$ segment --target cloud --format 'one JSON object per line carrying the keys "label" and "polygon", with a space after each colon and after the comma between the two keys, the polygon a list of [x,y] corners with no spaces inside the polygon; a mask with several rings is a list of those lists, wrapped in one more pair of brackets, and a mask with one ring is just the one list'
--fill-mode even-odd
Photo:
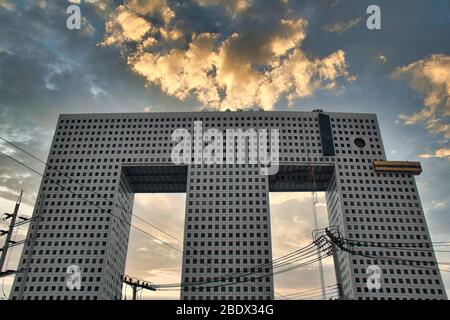
{"label": "cloud", "polygon": [[125,6],[137,13],[144,16],[149,15],[156,15],[163,19],[164,22],[169,22],[175,15],[174,11],[169,7],[166,0],[125,0]]}
{"label": "cloud", "polygon": [[385,56],[381,54],[380,54],[376,56],[375,55],[374,60],[382,63],[386,63],[387,61],[387,60],[386,56]]}
{"label": "cloud", "polygon": [[208,6],[224,6],[226,10],[230,13],[234,15],[241,13],[245,11],[251,6],[252,0],[230,0],[226,1],[218,0],[195,0],[195,2],[201,6],[207,7]]}
{"label": "cloud", "polygon": [[116,11],[116,15],[114,22],[110,22],[106,23],[106,31],[111,35],[102,42],[102,45],[110,45],[119,42],[121,43],[127,41],[137,41],[141,40],[146,33],[152,28],[151,24],[143,18],[138,16],[124,6],[119,6]]}
{"label": "cloud", "polygon": [[339,21],[333,24],[329,24],[324,26],[322,30],[333,33],[343,33],[359,24],[362,19],[361,17],[346,21]]}
{"label": "cloud", "polygon": [[[135,204],[134,209],[136,216],[151,220],[153,223],[169,233],[175,235],[179,235],[183,233],[185,204],[185,194],[163,194],[141,195],[135,195]],[[132,222],[142,228],[151,232],[159,238],[176,246],[180,246],[180,243],[176,242],[173,238],[148,225],[137,219]],[[161,244],[161,242],[150,243],[153,245]],[[181,235],[178,239],[182,239]]]}
{"label": "cloud", "polygon": [[[430,209],[433,210],[440,209],[444,209],[448,207],[448,203],[444,201],[431,201],[432,205]],[[450,153],[449,154],[450,156]]]}
{"label": "cloud", "polygon": [[331,8],[335,7],[339,5],[341,0],[331,0],[331,5],[330,3]]}
{"label": "cloud", "polygon": [[444,149],[439,149],[431,153],[420,154],[419,157],[422,158],[428,159],[431,158],[448,158],[450,161],[450,149],[446,148],[442,148]]}
{"label": "cloud", "polygon": [[[354,80],[347,70],[344,51],[339,50],[323,58],[308,56],[300,47],[305,38],[308,22],[304,19],[292,17],[284,1],[278,2],[280,12],[275,18],[267,16],[269,10],[258,9],[244,5],[247,1],[236,1],[227,3],[242,13],[237,29],[227,34],[212,29],[201,31],[184,27],[193,23],[183,18],[179,18],[174,14],[170,22],[154,23],[154,12],[143,9],[144,4],[129,1],[117,8],[116,13],[106,24],[107,34],[101,44],[105,46],[115,45],[121,48],[131,70],[143,77],[149,85],[158,87],[165,93],[182,101],[194,98],[206,107],[222,110],[254,107],[259,106],[269,110],[282,98],[287,98],[289,102],[313,95],[319,90],[335,90],[339,79]],[[218,6],[222,4],[217,1],[197,1],[200,6]],[[135,48],[130,50],[129,41],[137,42]],[[255,25],[260,25],[258,34],[254,32]]]}
{"label": "cloud", "polygon": [[450,55],[436,54],[426,59],[422,60],[416,61],[408,65],[397,68],[390,76],[394,79],[403,79],[407,81],[413,89],[417,91],[423,95],[423,109],[412,115],[407,115],[403,114],[399,115],[399,119],[408,125],[416,124],[422,121],[428,130],[434,134],[441,134],[446,138],[450,138],[450,125],[448,121],[450,114]]}
{"label": "cloud", "polygon": [[[312,232],[315,228],[314,224],[311,193],[270,193],[270,203],[272,226],[272,241],[274,254],[274,258],[286,254],[304,246],[308,245],[313,241]],[[316,209],[318,220],[319,228],[328,226],[326,206],[318,206]],[[325,202],[324,193],[318,193],[320,203]]]}
{"label": "cloud", "polygon": [[15,11],[16,9],[16,5],[12,2],[9,0],[0,0],[0,8],[7,9],[5,10],[11,11]]}
{"label": "cloud", "polygon": [[[304,192],[302,193],[297,192],[293,193],[270,193],[271,225],[272,243],[273,259],[282,256],[307,245],[313,241],[312,233],[315,228],[313,216],[311,193]],[[318,265],[313,263],[312,265],[277,275],[275,277],[276,291],[282,294],[290,294],[307,290],[320,288]],[[328,284],[336,283],[333,263],[332,258],[326,258],[323,262],[325,281]],[[325,205],[319,205],[316,209],[319,228],[328,226],[327,210]],[[319,203],[323,204],[325,201],[325,195],[321,191],[318,195]]]}
{"label": "cloud", "polygon": [[[170,283],[178,283],[181,281],[182,261],[182,254],[159,241],[156,241],[150,237],[132,228],[129,241],[127,257],[127,263],[125,273],[132,276],[159,284]],[[183,239],[184,222],[185,212],[185,194],[136,194],[134,203],[133,214],[146,220],[178,238]],[[142,229],[156,236],[160,239],[182,249],[182,245],[166,234],[159,231],[138,219],[133,218],[132,223]],[[171,291],[169,292],[155,292],[145,297],[147,299],[179,299],[179,291]]]}

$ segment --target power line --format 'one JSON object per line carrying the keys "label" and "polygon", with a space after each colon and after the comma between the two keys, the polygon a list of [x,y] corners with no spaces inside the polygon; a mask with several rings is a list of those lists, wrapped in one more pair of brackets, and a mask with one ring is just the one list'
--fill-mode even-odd
{"label": "power line", "polygon": [[[268,266],[270,271],[293,263],[310,257],[315,255],[316,247],[310,247],[315,244],[313,243],[298,251],[303,253],[292,257],[284,258],[293,254],[293,253],[288,254],[275,260],[277,260],[277,262],[273,264],[269,263],[264,264],[259,266],[251,267],[249,272],[240,272],[222,275],[213,278],[218,280],[208,281],[208,280],[201,282],[194,283],[192,282],[185,283],[167,284],[160,284],[154,285],[158,288],[181,287],[195,287],[220,281],[221,282],[235,278],[245,277],[254,274],[259,271],[255,269],[261,269]],[[320,244],[319,247],[322,248],[324,244]]]}
{"label": "power line", "polygon": [[384,241],[365,241],[367,240],[361,241],[356,240],[341,238],[347,242],[351,242],[361,244],[369,243],[374,244],[390,244],[395,245],[400,247],[407,246],[417,247],[421,248],[421,246],[435,245],[440,246],[446,246],[450,245],[450,241],[432,242],[430,242],[426,244],[410,242],[404,242]]}
{"label": "power line", "polygon": [[286,300],[291,300],[289,298],[284,295],[277,292],[275,292],[275,294],[280,296],[282,298]]}
{"label": "power line", "polygon": [[337,292],[335,293],[332,294],[332,295],[325,299],[323,299],[322,295],[318,295],[313,297],[303,298],[298,300],[327,300],[338,299],[340,298]]}
{"label": "power line", "polygon": [[[239,276],[225,278],[221,277],[217,277],[215,278],[221,278],[213,281],[206,281],[199,284],[191,283],[185,284],[188,286],[200,287],[206,284],[213,283],[219,281],[233,280],[233,278],[237,278],[237,282],[224,285],[229,285],[242,282],[238,279],[244,276],[244,282],[250,280],[245,280],[255,272],[250,272],[246,274],[239,274]],[[305,263],[298,264],[281,270],[261,275],[258,276],[254,279],[258,279],[266,276],[273,275],[286,272],[297,268],[311,264],[320,260],[321,259],[316,258]],[[331,254],[327,251],[325,256],[320,258],[323,259]],[[313,253],[302,259],[317,255]],[[171,289],[164,290],[162,287],[161,291],[167,291]],[[221,284],[216,287],[222,286]],[[177,286],[181,286],[178,283]],[[293,263],[290,262],[286,264]],[[181,284],[183,287],[185,285]],[[157,287],[159,285],[154,285]],[[275,268],[271,268],[272,270]],[[212,286],[215,287],[217,286]]]}
{"label": "power line", "polygon": [[[310,293],[311,294],[302,295],[291,297],[293,299],[300,300],[318,297],[322,297],[323,299],[323,296],[321,292],[322,290],[320,292]],[[330,296],[331,295],[338,294],[338,287],[331,289],[324,289],[323,291],[326,295]]]}
{"label": "power line", "polygon": [[338,293],[338,288],[335,288],[331,289],[324,289],[322,292],[322,288],[318,291],[307,294],[292,296],[288,297],[291,299],[297,300],[301,299],[305,299],[317,296],[319,296],[323,298],[322,293],[323,292],[327,295],[330,295]]}
{"label": "power line", "polygon": [[[404,262],[400,264],[402,265],[417,268],[434,271],[438,270],[444,272],[450,272],[450,270],[446,270],[438,268],[433,268],[425,266],[420,265],[420,263],[426,262],[428,261],[413,260],[397,258],[383,256],[377,255],[372,256],[374,255],[365,254],[361,252],[356,252],[352,254],[354,254],[371,259],[378,260],[385,260],[399,262]],[[408,265],[404,263],[406,263],[407,261]]]}
{"label": "power line", "polygon": [[[446,250],[434,250],[432,247],[427,249],[425,248],[419,248],[413,247],[413,248],[398,246],[394,246],[397,244],[395,243],[389,243],[393,245],[392,246],[388,246],[386,242],[385,245],[378,245],[375,243],[363,243],[356,241],[346,239],[348,240],[344,240],[351,246],[368,247],[384,249],[393,249],[401,251],[425,252],[435,252],[446,253],[450,253],[450,251]],[[450,246],[450,244],[448,245],[445,246]]]}
{"label": "power line", "polygon": [[[154,284],[159,289],[174,288],[195,287],[199,287],[210,284],[220,282],[224,282],[228,280],[238,279],[243,277],[247,277],[256,274],[257,272],[261,273],[262,271],[254,270],[257,268],[251,268],[250,267],[251,271],[244,272],[240,272],[228,274],[212,277],[212,280],[206,280],[199,282],[176,283],[164,284]],[[273,270],[277,268],[282,267],[286,265],[291,264],[299,260],[301,258],[296,256],[295,260],[283,261],[278,265],[269,268],[269,270]],[[310,257],[310,255],[306,257]]]}
{"label": "power line", "polygon": [[[353,255],[356,255],[376,260],[385,260],[390,261],[401,262],[402,265],[417,268],[434,271],[450,272],[450,270],[439,269],[438,265],[434,268],[426,266],[420,264],[424,263],[428,263],[430,261],[425,261],[405,259],[392,257],[388,257],[380,255],[373,255],[362,253],[362,251],[355,251],[344,246],[344,243],[347,243],[353,241],[345,238],[337,237],[333,235],[328,231],[327,232],[328,236],[338,247],[347,252]],[[430,265],[433,266],[435,262],[431,262]],[[399,249],[394,247],[393,249]]]}
{"label": "power line", "polygon": [[[351,246],[366,247],[378,248],[383,249],[390,249],[402,251],[423,252],[432,252],[430,253],[439,252],[450,252],[450,251],[445,251],[433,250],[433,248],[425,249],[410,248],[404,247],[400,247],[378,246],[373,242],[368,242],[373,244],[369,245],[370,244],[363,244],[353,240],[347,239],[343,239],[345,242],[350,243]],[[399,258],[391,257],[387,257],[385,258],[393,259],[397,259],[403,261],[420,262],[424,262],[426,261],[415,260],[411,260]],[[450,264],[450,262],[442,262],[436,261],[437,264]],[[391,243],[385,242],[385,244],[390,244],[395,245],[397,244],[393,242]],[[442,270],[440,271],[448,272],[448,270]]]}
{"label": "power line", "polygon": [[[320,291],[323,289],[319,288],[314,288],[316,289],[312,289],[304,291],[296,292],[284,295],[288,297],[297,295],[307,293]],[[327,286],[324,288],[326,289],[338,286],[336,285],[338,284],[335,284]]]}
{"label": "power line", "polygon": [[[228,286],[241,283],[260,279],[264,277],[271,276],[287,272],[296,269],[310,265],[319,261],[320,260],[325,258],[331,255],[331,253],[327,253],[319,259],[320,258],[315,258],[306,262],[301,263],[284,269],[266,274],[256,276],[249,279],[248,280],[246,276],[243,281],[237,281],[229,283],[222,284],[211,286],[201,287],[204,288],[212,288]],[[160,291],[170,291],[170,289],[160,289]]]}

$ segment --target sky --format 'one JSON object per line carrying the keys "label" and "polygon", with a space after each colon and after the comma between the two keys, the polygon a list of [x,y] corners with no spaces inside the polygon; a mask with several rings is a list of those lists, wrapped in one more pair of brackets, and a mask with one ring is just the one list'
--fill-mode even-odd
{"label": "sky", "polygon": [[[18,144],[42,159],[46,159],[58,115],[62,113],[143,112],[216,110],[258,108],[269,110],[309,111],[318,108],[331,112],[377,113],[388,159],[422,161],[423,173],[416,179],[433,241],[450,241],[450,186],[450,0],[391,0],[387,1],[345,0],[124,0],[0,0],[0,135]],[[272,225],[274,258],[311,241],[312,215],[310,193],[271,194]],[[131,232],[127,265],[128,274],[158,283],[179,282],[181,257],[179,253],[141,234]],[[24,190],[23,214],[32,213],[40,179],[0,155],[0,212],[11,211],[20,189]],[[136,195],[134,214],[150,220],[182,239],[184,208],[183,195]],[[284,274],[275,279],[276,292],[284,294],[320,287],[316,267]],[[381,30],[369,30],[366,25],[368,5],[377,4],[381,10]],[[74,4],[81,8],[81,30],[69,30],[66,25],[68,7]],[[42,172],[42,165],[0,143],[0,150],[16,157]],[[144,298],[178,298],[178,292],[145,293]],[[324,268],[328,285],[333,283],[332,261],[326,261]],[[0,295],[8,292],[12,278],[1,280]],[[326,224],[326,208],[322,204],[319,212],[321,224]],[[9,267],[15,266],[20,249],[11,253]],[[449,263],[450,254],[440,253],[437,260]],[[450,275],[442,272],[446,287],[450,293]],[[20,229],[16,237],[24,237],[26,230]],[[444,263],[440,269],[449,269]]]}

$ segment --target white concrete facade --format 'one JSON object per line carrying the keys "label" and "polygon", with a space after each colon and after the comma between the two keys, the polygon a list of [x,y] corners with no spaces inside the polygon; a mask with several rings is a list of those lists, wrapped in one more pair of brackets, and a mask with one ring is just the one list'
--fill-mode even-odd
{"label": "white concrete facade", "polygon": [[[374,114],[329,113],[335,156],[324,156],[317,112],[274,112],[250,111],[240,112],[89,114],[60,115],[47,163],[59,171],[47,169],[38,194],[34,216],[41,216],[32,225],[28,237],[37,239],[24,247],[19,268],[29,267],[28,272],[17,275],[11,294],[11,299],[84,299],[121,299],[121,276],[124,272],[130,226],[114,217],[130,222],[135,192],[187,192],[182,283],[215,282],[211,285],[186,286],[181,292],[181,299],[265,300],[274,298],[274,283],[268,266],[259,271],[254,281],[220,286],[220,275],[247,272],[253,267],[272,262],[269,191],[311,191],[311,186],[273,182],[271,177],[261,176],[256,165],[188,165],[185,170],[172,169],[171,150],[175,143],[171,141],[171,133],[178,128],[192,129],[194,121],[202,120],[205,128],[231,128],[278,128],[280,132],[280,162],[282,166],[320,166],[332,168],[333,173],[319,191],[326,191],[330,225],[338,227],[343,236],[351,240],[397,243],[411,243],[430,248],[430,238],[414,177],[409,174],[374,172],[372,161],[386,159],[377,119]],[[363,249],[365,255],[388,257],[376,260],[346,253],[339,253],[337,267],[341,270],[343,291],[347,299],[447,299],[433,250],[394,250],[387,248],[367,247]],[[382,291],[367,291],[365,269],[373,263],[382,268]],[[66,286],[66,268],[71,265],[81,266],[81,290],[71,291]],[[422,266],[403,265],[401,260],[423,261]],[[357,147],[353,141],[360,137],[366,144],[362,147]]]}

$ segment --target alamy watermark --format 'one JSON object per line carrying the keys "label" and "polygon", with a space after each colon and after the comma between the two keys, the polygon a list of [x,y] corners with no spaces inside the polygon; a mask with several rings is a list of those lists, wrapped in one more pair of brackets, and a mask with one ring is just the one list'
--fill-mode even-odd
{"label": "alamy watermark", "polygon": [[66,21],[66,27],[70,30],[80,30],[81,28],[82,17],[81,13],[81,9],[80,5],[83,1],[87,3],[95,3],[99,1],[100,0],[70,0],[68,1],[72,4],[67,7],[66,12],[67,16]]}
{"label": "alamy watermark", "polygon": [[371,5],[367,8],[366,13],[371,15],[366,19],[366,27],[370,30],[380,30],[381,28],[381,8],[377,5]]}
{"label": "alamy watermark", "polygon": [[[69,2],[73,3],[67,7],[66,12],[68,16],[66,20],[66,27],[70,30],[81,30],[81,9],[80,7],[81,1],[84,1],[89,3],[93,3],[99,1],[97,0],[81,0],[73,1],[73,0]],[[366,14],[370,15],[366,21],[366,25],[367,29],[372,30],[381,30],[381,8],[377,5],[369,5],[366,10]]]}
{"label": "alamy watermark", "polygon": [[75,265],[71,265],[67,267],[66,274],[67,274],[66,281],[66,285],[69,290],[80,290],[81,288],[81,269],[79,266]]}
{"label": "alamy watermark", "polygon": [[367,281],[366,283],[367,287],[370,291],[377,290],[377,291],[381,289],[381,268],[377,265],[369,265],[366,270],[366,274],[368,274]]}
{"label": "alamy watermark", "polygon": [[225,133],[220,130],[215,128],[211,128],[204,130],[202,121],[194,121],[193,135],[186,129],[180,128],[175,130],[172,134],[172,141],[178,143],[172,148],[171,157],[173,163],[178,165],[182,164],[209,165],[217,164],[219,165],[226,164],[233,165],[238,164],[260,165],[260,175],[272,175],[277,173],[279,168],[279,154],[280,146],[278,129],[258,129],[250,128],[244,129],[240,128],[230,129],[226,129]]}
{"label": "alamy watermark", "polygon": [[66,20],[66,27],[70,30],[80,30],[81,28],[81,10],[79,6],[77,5],[71,5],[66,9],[66,13],[68,16]]}

